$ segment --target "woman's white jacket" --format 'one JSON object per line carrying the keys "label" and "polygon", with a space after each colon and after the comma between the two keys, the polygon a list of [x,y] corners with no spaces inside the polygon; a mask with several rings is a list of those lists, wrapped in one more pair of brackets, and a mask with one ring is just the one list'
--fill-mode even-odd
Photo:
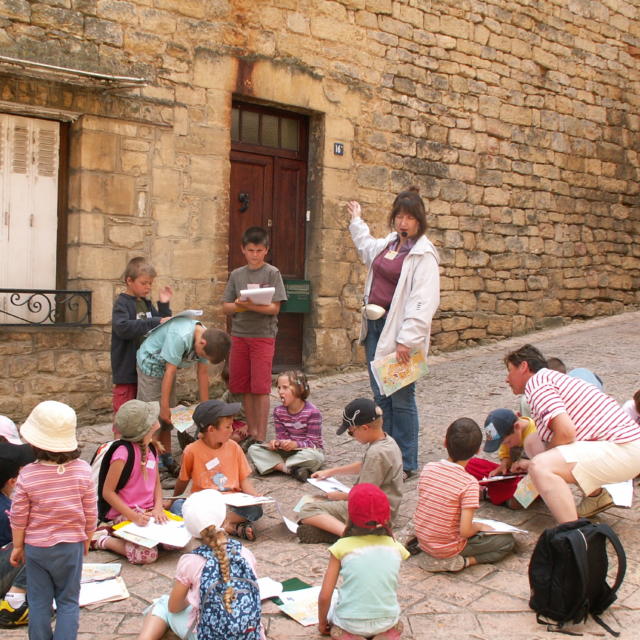
{"label": "woman's white jacket", "polygon": [[[436,249],[428,238],[423,235],[418,240],[404,260],[400,275],[377,347],[375,355],[376,359],[396,351],[396,343],[400,343],[411,349],[422,348],[426,359],[429,346],[432,319],[439,305],[439,257]],[[394,231],[386,237],[377,239],[371,236],[368,225],[359,217],[351,221],[349,228],[354,244],[363,263],[368,267],[363,301],[367,304],[373,278],[372,262],[399,235]],[[367,331],[367,322],[363,314],[360,341],[363,344]]]}

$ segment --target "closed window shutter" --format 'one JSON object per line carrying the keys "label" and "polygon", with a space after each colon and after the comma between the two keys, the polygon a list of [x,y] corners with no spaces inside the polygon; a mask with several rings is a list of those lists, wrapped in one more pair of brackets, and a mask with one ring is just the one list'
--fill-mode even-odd
{"label": "closed window shutter", "polygon": [[18,289],[55,289],[56,280],[57,221],[59,152],[59,122],[0,114],[0,202],[2,209],[2,231],[0,235],[0,250],[3,256],[0,268],[0,287]]}

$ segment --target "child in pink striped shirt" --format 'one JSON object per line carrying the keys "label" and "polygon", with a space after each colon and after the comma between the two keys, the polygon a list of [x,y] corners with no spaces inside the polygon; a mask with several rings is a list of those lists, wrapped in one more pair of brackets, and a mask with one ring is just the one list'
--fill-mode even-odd
{"label": "child in pink striped shirt", "polygon": [[10,561],[15,567],[25,562],[29,605],[29,635],[33,638],[51,638],[52,603],[55,598],[57,609],[54,637],[72,640],[77,637],[79,618],[79,597],[83,555],[88,552],[89,542],[95,529],[97,512],[96,493],[89,464],[79,458],[80,454],[76,437],[76,413],[69,405],[54,401],[45,401],[36,406],[20,429],[21,437],[34,448],[36,462],[23,467],[18,477],[11,508],[11,518],[13,545]]}

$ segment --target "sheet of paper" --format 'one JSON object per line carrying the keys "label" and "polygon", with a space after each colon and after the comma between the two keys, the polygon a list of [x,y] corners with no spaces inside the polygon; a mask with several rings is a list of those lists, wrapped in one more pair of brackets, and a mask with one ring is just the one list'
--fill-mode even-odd
{"label": "sheet of paper", "polygon": [[486,477],[479,481],[480,484],[485,484],[502,481],[507,479],[520,478],[524,477],[524,474],[508,474],[504,475],[498,475],[491,477]]}
{"label": "sheet of paper", "polygon": [[[148,524],[142,527],[131,522],[120,528],[114,529],[114,534],[120,537],[126,537],[121,534],[129,534],[141,539],[145,539],[152,542],[151,546],[161,543],[180,548],[184,547],[190,540],[191,536],[182,522],[171,520],[163,524],[155,523],[152,518]],[[150,546],[146,544],[142,546]]]}
{"label": "sheet of paper", "polygon": [[171,409],[171,422],[178,432],[184,432],[194,424],[192,415],[196,405],[189,407],[179,405]]}
{"label": "sheet of paper", "polygon": [[115,601],[125,599],[130,596],[123,578],[120,576],[112,579],[96,582],[83,583],[80,590],[79,603],[81,607],[94,603]]}
{"label": "sheet of paper", "polygon": [[482,523],[487,525],[491,527],[493,531],[483,531],[482,534],[503,533],[528,533],[528,531],[521,529],[507,523],[502,522],[491,519],[481,518],[473,518],[473,522]]}
{"label": "sheet of paper", "polygon": [[230,506],[239,507],[270,503],[274,502],[273,498],[266,496],[255,496],[241,492],[221,492],[221,495],[225,503]]}
{"label": "sheet of paper", "polygon": [[410,355],[410,359],[408,363],[398,363],[394,352],[386,356],[376,359],[371,362],[371,370],[383,395],[389,396],[404,387],[417,380],[428,373],[428,369],[423,350],[413,350]]}
{"label": "sheet of paper", "polygon": [[335,491],[340,491],[348,494],[351,489],[338,480],[332,477],[325,478],[327,479],[308,478],[307,482],[327,493]]}
{"label": "sheet of paper", "polygon": [[528,474],[519,482],[513,497],[526,509],[539,495],[539,492]]}
{"label": "sheet of paper", "polygon": [[304,626],[318,625],[318,597],[320,590],[320,586],[305,589],[283,592],[280,597],[284,604],[278,606],[282,611]]}
{"label": "sheet of paper", "polygon": [[630,480],[618,483],[604,485],[603,488],[607,490],[611,496],[615,505],[621,507],[626,507],[630,508],[632,506],[633,496],[633,483],[631,479]]}
{"label": "sheet of paper", "polygon": [[278,597],[282,594],[283,586],[281,582],[276,581],[269,577],[257,578],[257,581],[260,593],[260,599],[263,600],[275,597]]}
{"label": "sheet of paper", "polygon": [[81,579],[81,583],[95,582],[114,578],[120,575],[122,566],[120,563],[83,563]]}
{"label": "sheet of paper", "polygon": [[255,304],[260,305],[267,305],[271,303],[275,291],[275,287],[261,287],[263,288],[243,289],[240,292],[240,299],[248,299]]}

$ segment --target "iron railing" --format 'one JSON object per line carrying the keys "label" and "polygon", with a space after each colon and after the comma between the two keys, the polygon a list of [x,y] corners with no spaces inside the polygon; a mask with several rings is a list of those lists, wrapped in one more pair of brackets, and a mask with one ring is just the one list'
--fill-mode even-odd
{"label": "iron railing", "polygon": [[29,289],[0,289],[0,326],[20,326],[31,325],[62,326],[66,327],[87,325],[91,325],[91,313],[92,291]]}

